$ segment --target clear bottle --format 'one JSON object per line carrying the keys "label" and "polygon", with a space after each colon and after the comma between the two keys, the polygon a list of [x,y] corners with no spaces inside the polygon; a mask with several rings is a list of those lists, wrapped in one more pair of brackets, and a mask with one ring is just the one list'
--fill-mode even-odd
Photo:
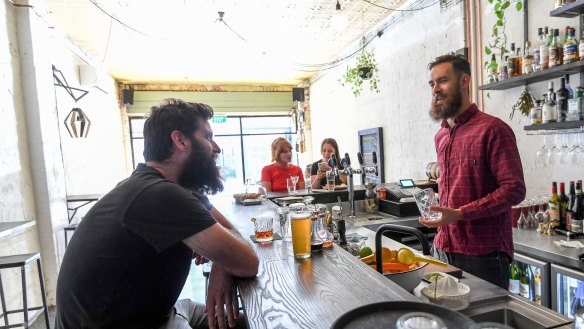
{"label": "clear bottle", "polygon": [[549,209],[549,220],[551,228],[559,227],[560,223],[560,207],[559,198],[557,192],[557,184],[556,182],[552,182],[552,193],[550,197],[548,202],[549,206],[548,211]]}
{"label": "clear bottle", "polygon": [[548,30],[548,26],[544,27],[544,31],[541,38],[541,42],[539,43],[540,53],[540,70],[546,69],[549,68],[549,52],[548,47],[549,49],[548,38],[549,33]]}
{"label": "clear bottle", "polygon": [[549,55],[549,60],[548,67],[551,68],[561,64],[560,61],[560,52],[558,42],[559,30],[557,29],[553,29],[552,37],[552,41],[550,43],[548,47]]}
{"label": "clear bottle", "polygon": [[518,75],[517,70],[515,58],[515,43],[511,43],[510,47],[511,53],[509,57],[507,62],[508,72],[509,77],[516,76]]}
{"label": "clear bottle", "polygon": [[580,40],[578,47],[579,58],[580,60],[584,60],[584,32],[583,30],[583,34]]}
{"label": "clear bottle", "polygon": [[573,99],[574,97],[574,91],[570,85],[569,74],[565,74],[564,76],[565,82],[565,88],[567,89],[568,93],[568,99]]}
{"label": "clear bottle", "polygon": [[530,110],[529,119],[530,117],[530,122],[532,125],[535,124],[541,124],[542,122],[542,100],[539,100],[539,99],[535,101],[535,106]]}
{"label": "clear bottle", "polygon": [[546,123],[557,122],[556,103],[554,99],[553,84],[551,80],[548,84],[548,93],[545,97],[545,101],[542,110],[542,122]]}
{"label": "clear bottle", "polygon": [[556,106],[557,118],[557,122],[562,122],[566,121],[567,116],[568,112],[568,92],[565,86],[565,78],[560,78],[560,88],[556,92]]}
{"label": "clear bottle", "polygon": [[533,285],[533,295],[532,300],[536,303],[540,304],[540,306],[542,302],[541,293],[541,269],[538,267],[534,267],[533,276],[533,281],[532,279]]}
{"label": "clear bottle", "polygon": [[531,299],[531,277],[529,267],[527,264],[522,264],[521,268],[520,285],[520,291],[519,295],[529,300]]}
{"label": "clear bottle", "polygon": [[533,48],[533,71],[537,72],[541,70],[541,46],[544,41],[543,40],[543,30],[542,28],[538,28],[538,37],[535,44]]}
{"label": "clear bottle", "polygon": [[510,264],[509,271],[509,286],[508,290],[512,293],[515,294],[519,294],[520,290],[520,269],[516,261],[515,260]]}
{"label": "clear bottle", "polygon": [[498,81],[498,76],[497,72],[498,66],[496,59],[496,55],[492,53],[491,58],[491,60],[488,65],[487,68],[487,83],[492,83]]}
{"label": "clear bottle", "polygon": [[508,68],[507,64],[508,60],[508,56],[505,56],[505,59],[502,61],[501,62],[499,66],[500,67],[499,72],[499,81],[502,81],[508,79],[509,75],[508,74]]}
{"label": "clear bottle", "polygon": [[533,73],[534,71],[533,62],[534,64],[534,57],[532,53],[531,52],[531,42],[526,40],[525,44],[524,53],[522,61],[522,67],[523,65],[522,73],[525,74]]}
{"label": "clear bottle", "polygon": [[579,60],[578,48],[578,44],[576,41],[574,34],[574,30],[570,27],[568,31],[568,36],[566,42],[564,43],[563,50],[563,63],[566,64],[574,62]]}

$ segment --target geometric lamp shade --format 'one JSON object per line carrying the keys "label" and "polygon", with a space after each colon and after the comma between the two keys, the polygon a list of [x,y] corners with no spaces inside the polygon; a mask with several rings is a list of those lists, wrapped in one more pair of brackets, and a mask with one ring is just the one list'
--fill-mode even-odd
{"label": "geometric lamp shade", "polygon": [[79,108],[73,108],[69,113],[65,119],[64,122],[66,128],[72,138],[80,138],[87,137],[91,122],[85,113]]}

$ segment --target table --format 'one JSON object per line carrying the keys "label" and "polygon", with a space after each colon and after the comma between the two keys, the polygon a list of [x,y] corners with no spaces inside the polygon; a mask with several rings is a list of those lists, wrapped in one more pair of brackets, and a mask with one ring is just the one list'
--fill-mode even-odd
{"label": "table", "polygon": [[22,232],[36,224],[36,220],[29,220],[27,221],[16,221],[4,222],[0,222],[0,238],[5,238]]}
{"label": "table", "polygon": [[[87,205],[100,199],[104,194],[84,194],[82,195],[68,195],[66,199],[67,199],[68,221],[70,225],[77,211],[81,208]],[[74,206],[69,205],[72,203],[80,203],[82,202],[84,203]],[[69,212],[72,211],[72,213]]]}

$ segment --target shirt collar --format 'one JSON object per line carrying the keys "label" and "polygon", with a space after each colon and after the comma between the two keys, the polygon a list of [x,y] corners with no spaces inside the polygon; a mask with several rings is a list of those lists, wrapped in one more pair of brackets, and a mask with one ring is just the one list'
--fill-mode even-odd
{"label": "shirt collar", "polygon": [[[456,125],[461,125],[468,121],[478,110],[477,104],[473,103],[468,109],[456,117],[454,121]],[[442,120],[441,127],[446,128],[450,128],[448,124],[447,120]]]}

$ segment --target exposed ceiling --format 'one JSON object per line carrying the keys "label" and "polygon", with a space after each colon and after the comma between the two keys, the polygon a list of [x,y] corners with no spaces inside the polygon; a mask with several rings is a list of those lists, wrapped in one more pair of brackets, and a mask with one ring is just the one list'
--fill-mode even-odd
{"label": "exposed ceiling", "polygon": [[[256,83],[293,85],[315,74],[321,64],[333,61],[351,46],[358,44],[362,36],[394,12],[381,7],[397,9],[408,0],[340,0],[342,12],[348,19],[348,27],[339,32],[331,26],[330,20],[336,13],[336,0],[114,0],[44,0],[49,11],[49,19],[74,43],[90,55],[118,80],[128,83],[148,82],[153,83],[221,83],[244,84]],[[221,20],[219,11],[225,12]]]}

